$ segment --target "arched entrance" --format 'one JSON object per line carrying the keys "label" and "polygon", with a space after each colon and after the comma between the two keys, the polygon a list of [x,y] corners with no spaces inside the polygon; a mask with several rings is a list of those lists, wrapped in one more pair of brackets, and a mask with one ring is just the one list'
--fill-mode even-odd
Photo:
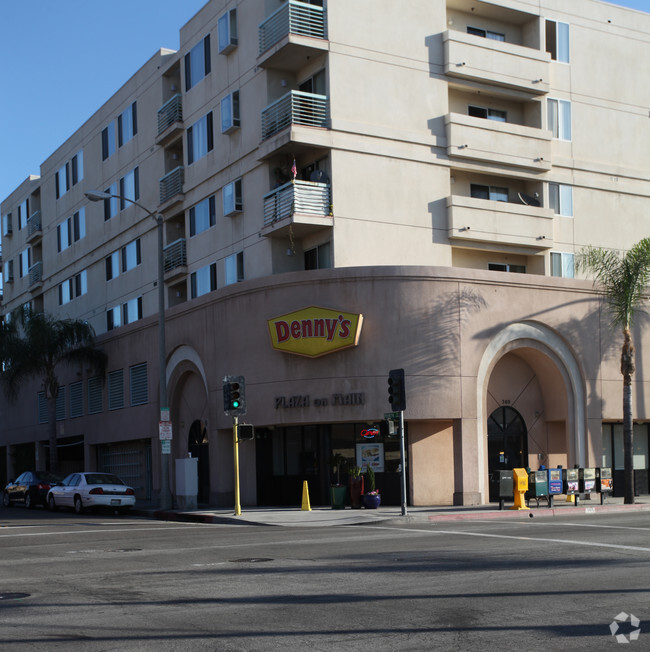
{"label": "arched entrance", "polygon": [[200,503],[209,503],[209,497],[210,485],[209,462],[208,433],[204,423],[199,420],[195,420],[191,424],[188,435],[188,453],[194,458],[198,458],[198,496],[197,501]]}
{"label": "arched entrance", "polygon": [[517,468],[525,468],[528,464],[528,435],[526,425],[521,415],[512,407],[506,406],[495,409],[488,419],[488,472],[490,479],[490,501],[498,501],[497,486],[492,480],[496,471]]}

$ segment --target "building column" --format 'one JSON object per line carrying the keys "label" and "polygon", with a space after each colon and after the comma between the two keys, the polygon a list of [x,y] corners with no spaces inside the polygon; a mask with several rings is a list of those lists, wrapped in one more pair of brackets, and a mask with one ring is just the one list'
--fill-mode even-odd
{"label": "building column", "polygon": [[477,434],[477,419],[454,419],[453,432],[454,454],[454,486],[453,505],[483,505],[483,493],[479,484],[479,465],[484,461],[478,459]]}

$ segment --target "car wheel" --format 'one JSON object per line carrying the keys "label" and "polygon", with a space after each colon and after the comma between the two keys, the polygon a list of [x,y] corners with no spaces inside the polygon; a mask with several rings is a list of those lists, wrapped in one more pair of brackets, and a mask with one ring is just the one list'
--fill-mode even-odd
{"label": "car wheel", "polygon": [[79,514],[83,513],[83,504],[80,496],[78,494],[74,499],[74,509],[75,513]]}
{"label": "car wheel", "polygon": [[57,506],[55,502],[54,496],[50,494],[47,499],[49,509],[52,511],[56,511],[57,510]]}
{"label": "car wheel", "polygon": [[32,509],[34,505],[31,496],[29,492],[28,491],[25,495],[24,504],[25,502],[25,507],[28,509]]}
{"label": "car wheel", "polygon": [[9,496],[6,491],[4,492],[3,493],[3,506],[7,508],[11,506],[11,502]]}

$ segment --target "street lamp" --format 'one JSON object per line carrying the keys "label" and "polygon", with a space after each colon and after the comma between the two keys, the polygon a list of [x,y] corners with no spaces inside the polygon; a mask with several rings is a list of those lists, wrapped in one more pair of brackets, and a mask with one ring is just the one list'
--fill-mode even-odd
{"label": "street lamp", "polygon": [[[160,377],[159,386],[159,398],[161,417],[163,412],[168,410],[166,371],[165,313],[164,298],[164,260],[163,237],[163,215],[153,213],[139,203],[124,196],[95,190],[85,192],[86,198],[94,202],[104,201],[113,198],[128,202],[140,208],[156,221],[158,237],[158,313],[159,373]],[[169,462],[166,453],[161,451],[161,487],[159,499],[159,510],[171,510],[172,502],[169,481]]]}

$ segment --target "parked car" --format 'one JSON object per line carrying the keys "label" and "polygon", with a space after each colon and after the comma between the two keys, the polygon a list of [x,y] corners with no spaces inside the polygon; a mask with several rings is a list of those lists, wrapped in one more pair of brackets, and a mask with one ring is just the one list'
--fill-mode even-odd
{"label": "parked car", "polygon": [[18,476],[15,481],[10,481],[6,486],[3,493],[3,505],[8,508],[14,503],[22,503],[28,508],[32,508],[37,505],[47,506],[47,494],[51,486],[61,481],[61,477],[44,471],[27,471]]}
{"label": "parked car", "polygon": [[117,476],[113,474],[100,472],[81,472],[70,474],[61,482],[51,487],[47,495],[47,504],[52,511],[60,507],[72,507],[77,514],[82,513],[84,509],[105,508],[126,512],[135,505],[135,494],[134,489],[128,486]]}

